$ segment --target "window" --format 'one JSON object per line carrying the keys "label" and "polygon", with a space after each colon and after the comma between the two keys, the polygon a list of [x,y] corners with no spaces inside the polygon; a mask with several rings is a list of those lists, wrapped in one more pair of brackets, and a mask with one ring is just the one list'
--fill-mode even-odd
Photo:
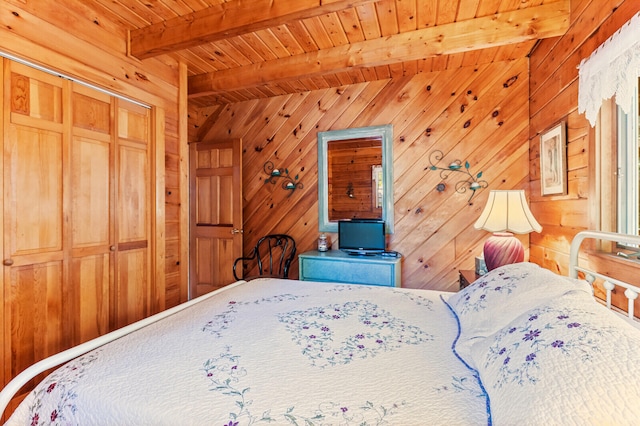
{"label": "window", "polygon": [[640,124],[638,102],[638,79],[636,82],[635,95],[628,115],[618,106],[617,111],[617,196],[617,232],[638,235],[640,230],[640,174],[639,128]]}
{"label": "window", "polygon": [[[638,235],[640,230],[640,194],[639,167],[640,163],[639,140],[639,117],[640,39],[637,35],[637,29],[640,25],[640,12],[637,12],[590,55],[582,60],[579,66],[578,112],[584,113],[590,124],[595,127],[593,150],[594,160],[593,174],[594,182],[592,193],[599,208],[594,214],[592,225],[601,230],[615,230],[619,232]],[[613,99],[619,107],[613,105]]]}

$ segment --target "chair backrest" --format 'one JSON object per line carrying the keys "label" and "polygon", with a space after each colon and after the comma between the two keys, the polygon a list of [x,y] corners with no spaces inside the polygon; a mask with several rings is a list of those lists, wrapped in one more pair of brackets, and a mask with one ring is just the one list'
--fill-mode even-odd
{"label": "chair backrest", "polygon": [[295,241],[291,236],[284,234],[271,234],[260,238],[256,245],[248,256],[236,259],[233,266],[233,273],[236,280],[243,279],[239,276],[238,265],[249,271],[256,271],[257,275],[249,277],[244,277],[245,280],[260,277],[269,277],[288,278],[289,267],[295,257],[296,249]]}

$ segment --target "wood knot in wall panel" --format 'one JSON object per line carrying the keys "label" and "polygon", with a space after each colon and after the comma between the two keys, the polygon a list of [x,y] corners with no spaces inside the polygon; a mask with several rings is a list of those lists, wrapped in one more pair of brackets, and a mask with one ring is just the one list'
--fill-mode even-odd
{"label": "wood knot in wall panel", "polygon": [[517,81],[518,77],[517,74],[516,76],[513,76],[506,81],[503,85],[504,88],[507,88],[511,86]]}

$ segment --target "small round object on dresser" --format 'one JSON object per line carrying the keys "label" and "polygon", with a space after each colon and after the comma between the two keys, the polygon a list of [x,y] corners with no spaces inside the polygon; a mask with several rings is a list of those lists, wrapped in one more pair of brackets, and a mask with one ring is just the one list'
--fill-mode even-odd
{"label": "small round object on dresser", "polygon": [[318,239],[318,251],[323,252],[328,251],[328,247],[329,247],[327,238],[325,234],[321,234]]}

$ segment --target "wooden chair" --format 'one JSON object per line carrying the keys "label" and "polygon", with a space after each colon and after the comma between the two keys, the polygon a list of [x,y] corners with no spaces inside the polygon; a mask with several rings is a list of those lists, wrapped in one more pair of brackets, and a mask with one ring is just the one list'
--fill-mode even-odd
{"label": "wooden chair", "polygon": [[[294,258],[296,251],[295,241],[291,236],[283,234],[270,234],[259,239],[256,245],[248,256],[239,258],[234,261],[233,270],[233,274],[236,280],[244,279],[247,280],[262,277],[288,278],[289,267]],[[242,278],[238,276],[237,264],[240,264],[243,270],[243,275],[245,270],[253,271],[257,270],[258,275]]]}

